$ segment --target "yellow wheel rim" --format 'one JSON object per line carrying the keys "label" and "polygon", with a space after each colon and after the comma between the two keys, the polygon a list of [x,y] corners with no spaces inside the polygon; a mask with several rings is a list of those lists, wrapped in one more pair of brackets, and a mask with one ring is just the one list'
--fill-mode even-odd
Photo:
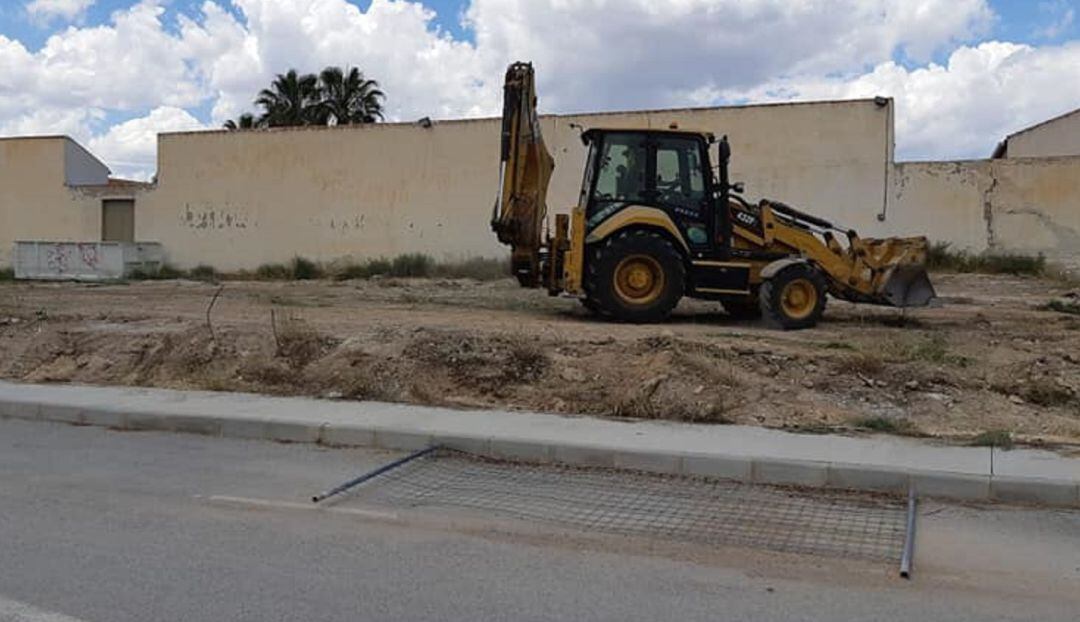
{"label": "yellow wheel rim", "polygon": [[800,320],[809,317],[816,308],[819,294],[813,283],[804,279],[799,279],[788,282],[781,293],[781,305],[785,315],[792,319]]}
{"label": "yellow wheel rim", "polygon": [[634,305],[644,305],[652,303],[659,298],[665,287],[665,274],[659,262],[651,256],[645,255],[631,255],[621,260],[614,271],[615,293],[626,303]]}

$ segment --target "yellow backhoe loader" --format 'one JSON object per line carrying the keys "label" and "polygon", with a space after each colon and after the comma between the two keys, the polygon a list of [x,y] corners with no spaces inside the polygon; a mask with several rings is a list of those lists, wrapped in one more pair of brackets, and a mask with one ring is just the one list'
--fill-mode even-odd
{"label": "yellow backhoe loader", "polygon": [[[787,330],[814,326],[822,315],[828,295],[854,302],[902,307],[925,306],[936,295],[925,270],[928,243],[925,237],[869,239],[778,201],[763,200],[754,205],[743,198],[741,185],[728,182],[730,151],[726,136],[717,141],[712,133],[673,129],[593,128],[581,133],[588,152],[580,198],[569,214],[556,214],[554,227],[545,232],[546,194],[555,164],[544,143],[537,113],[534,71],[530,63],[514,63],[506,73],[502,124],[500,186],[491,224],[500,241],[512,247],[512,270],[523,287],[544,287],[552,294],[576,295],[590,311],[610,320],[641,323],[663,321],[683,296],[719,301],[730,315],[748,319],[763,316]],[[716,175],[711,164],[715,150]]]}

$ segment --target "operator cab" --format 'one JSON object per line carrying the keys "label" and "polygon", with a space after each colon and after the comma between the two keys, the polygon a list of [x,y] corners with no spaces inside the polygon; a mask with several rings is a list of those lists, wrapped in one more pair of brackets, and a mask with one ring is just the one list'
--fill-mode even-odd
{"label": "operator cab", "polygon": [[684,242],[693,259],[726,258],[730,237],[728,210],[717,209],[717,205],[727,205],[727,162],[730,152],[725,138],[719,142],[719,175],[714,179],[710,162],[710,145],[717,142],[712,133],[674,130],[604,129],[589,129],[581,135],[589,151],[579,203],[584,209],[587,235],[628,208],[641,207],[659,209],[668,216],[677,231],[669,231],[671,237]]}

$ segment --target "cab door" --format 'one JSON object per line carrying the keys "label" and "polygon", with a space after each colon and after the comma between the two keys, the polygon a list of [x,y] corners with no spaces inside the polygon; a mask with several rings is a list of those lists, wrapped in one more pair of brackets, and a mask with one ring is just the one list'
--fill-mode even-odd
{"label": "cab door", "polygon": [[670,135],[656,135],[651,142],[653,171],[649,191],[651,201],[669,214],[681,231],[694,257],[714,256],[717,250],[717,240],[713,230],[713,201],[711,197],[706,145],[702,140],[690,136]]}
{"label": "cab door", "polygon": [[728,212],[718,208],[724,200],[723,194],[714,189],[705,141],[691,137],[658,135],[653,141],[655,158],[655,200],[672,218],[683,232],[691,253],[690,286],[696,294],[720,296],[746,293],[749,289],[750,264],[742,262],[732,262],[729,257],[730,229],[727,225]]}

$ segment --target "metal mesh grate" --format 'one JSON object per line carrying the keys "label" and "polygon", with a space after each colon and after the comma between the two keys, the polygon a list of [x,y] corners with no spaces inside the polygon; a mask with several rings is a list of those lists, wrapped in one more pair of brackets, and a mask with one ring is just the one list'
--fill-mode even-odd
{"label": "metal mesh grate", "polygon": [[882,560],[899,560],[905,534],[905,511],[900,500],[819,491],[807,492],[731,482],[615,471],[490,461],[444,450],[400,467],[357,488],[353,497],[372,504],[399,507],[439,506],[478,509],[508,517],[552,523],[585,530],[668,538],[675,540],[767,548],[771,550]]}

